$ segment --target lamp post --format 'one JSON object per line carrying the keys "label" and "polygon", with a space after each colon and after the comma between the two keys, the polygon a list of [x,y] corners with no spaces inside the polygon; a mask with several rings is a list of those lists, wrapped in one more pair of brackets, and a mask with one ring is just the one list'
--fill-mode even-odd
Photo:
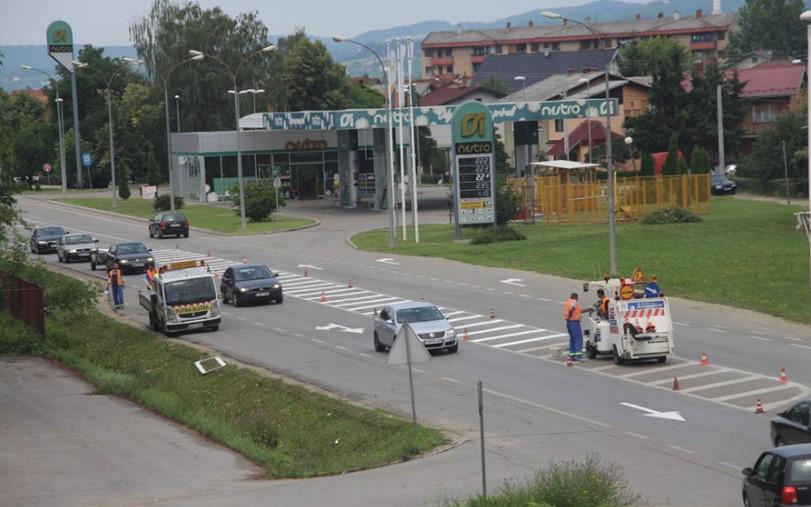
{"label": "lamp post", "polygon": [[628,148],[629,155],[631,159],[634,171],[636,171],[636,166],[634,158],[633,153],[632,145],[634,140],[631,136],[628,136],[623,139],[625,143]]}
{"label": "lamp post", "polygon": [[[811,72],[811,10],[803,12],[801,16],[801,20],[807,23],[807,49],[809,57],[808,60],[808,72]],[[811,214],[811,155],[808,158],[808,195],[807,193],[809,209],[807,213]],[[808,121],[807,125],[811,125],[811,93],[809,93],[807,98],[808,102]],[[810,252],[809,265],[810,270],[808,275],[811,275],[811,235],[808,235]],[[811,147],[811,128],[807,128],[808,142],[809,149]]]}
{"label": "lamp post", "polygon": [[[77,188],[83,188],[82,162],[81,151],[81,142],[78,107],[78,95],[76,73],[76,69],[86,68],[87,64],[81,62],[76,60],[71,60],[74,68],[71,71],[71,83],[72,105],[74,128],[74,142],[77,178],[76,184]],[[90,183],[92,189],[92,180]]]}
{"label": "lamp post", "polygon": [[[608,187],[609,215],[609,243],[610,271],[611,275],[617,275],[616,231],[614,170],[613,165],[611,120],[610,109],[606,107],[606,123],[605,128]],[[619,48],[616,49],[612,57],[606,64],[604,73],[605,89],[605,99],[610,101],[610,66],[617,54]],[[566,18],[570,21],[582,26],[602,40],[602,45],[605,50],[606,45],[607,35],[594,29],[587,24],[572,18]],[[560,19],[564,17],[556,12],[543,11],[541,14],[545,17],[551,19]]]}
{"label": "lamp post", "polygon": [[169,68],[163,76],[164,91],[165,119],[166,128],[168,168],[169,180],[170,210],[174,212],[175,207],[173,176],[173,168],[170,125],[169,108],[168,82],[172,73],[181,65],[193,61],[200,61],[206,57],[201,53],[195,53],[190,58],[180,61]]}
{"label": "lamp post", "polygon": [[130,65],[135,65],[142,64],[143,61],[125,57],[121,59],[123,63],[118,67],[107,82],[106,95],[108,110],[108,125],[109,135],[110,155],[112,198],[112,208],[116,208],[117,202],[117,190],[115,166],[114,138],[113,131],[113,124],[111,102],[111,84],[114,79],[122,70]]}
{"label": "lamp post", "polygon": [[266,92],[265,91],[264,89],[252,89],[248,92],[252,94],[253,108],[253,112],[255,115],[256,111],[256,95]]}
{"label": "lamp post", "polygon": [[63,110],[63,100],[60,96],[58,83],[48,72],[25,64],[21,65],[21,69],[37,72],[46,76],[54,83],[54,88],[56,95],[55,103],[56,103],[57,116],[59,140],[60,160],[61,184],[63,197],[66,196],[67,186],[67,176],[66,161],[64,141]]}
{"label": "lamp post", "polygon": [[393,145],[392,137],[393,133],[392,106],[391,101],[391,86],[388,73],[380,55],[369,46],[361,42],[356,41],[344,36],[335,35],[332,38],[336,43],[347,42],[357,45],[366,49],[375,56],[381,68],[386,88],[387,130],[386,141],[386,159],[388,171],[388,187],[387,196],[389,212],[389,248],[393,248],[396,243],[396,212],[394,202],[394,172],[392,151]]}
{"label": "lamp post", "polygon": [[[523,75],[519,75],[514,77],[514,81],[520,81],[522,84],[522,100],[526,105],[526,82],[527,78]],[[524,148],[524,153],[525,157],[524,164],[525,170],[529,163],[529,144],[524,144],[525,150]]]}
{"label": "lamp post", "polygon": [[243,64],[251,58],[258,55],[268,53],[275,49],[275,45],[271,44],[263,48],[247,55],[239,62],[237,66],[233,69],[221,58],[195,50],[189,50],[189,54],[193,57],[202,56],[209,58],[221,64],[230,74],[232,79],[234,94],[234,101],[235,123],[237,146],[237,160],[239,196],[240,202],[240,222],[241,230],[246,230],[245,200],[242,163],[241,142],[241,130],[239,124],[240,113],[239,102],[239,96],[240,92],[237,83],[237,77]]}
{"label": "lamp post", "polygon": [[179,106],[180,98],[181,98],[179,94],[175,94],[174,97],[176,105],[176,132],[181,132],[181,128],[180,115]]}
{"label": "lamp post", "polygon": [[[588,107],[586,108],[587,114],[588,138],[588,161],[591,165],[592,161],[592,128],[591,123],[590,108]],[[580,78],[578,81],[587,85],[586,93],[587,101],[590,97],[590,80],[586,78]]]}

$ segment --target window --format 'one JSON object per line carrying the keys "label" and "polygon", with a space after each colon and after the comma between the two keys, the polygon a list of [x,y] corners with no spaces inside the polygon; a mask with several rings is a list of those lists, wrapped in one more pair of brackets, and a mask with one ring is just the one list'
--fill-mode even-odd
{"label": "window", "polygon": [[540,44],[538,43],[532,43],[531,46],[531,51],[536,53],[540,51]]}
{"label": "window", "polygon": [[791,478],[793,482],[807,482],[811,481],[811,459],[807,455],[802,457],[793,459],[791,466]]}
{"label": "window", "polygon": [[790,420],[796,423],[804,426],[808,426],[809,422],[809,406],[806,402],[795,406],[787,412],[785,417]]}
{"label": "window", "polygon": [[525,53],[526,51],[526,44],[519,44],[515,46],[515,52],[518,53]]}
{"label": "window", "polygon": [[430,48],[426,48],[428,49],[424,49],[424,56],[429,58],[433,56],[433,50]]}
{"label": "window", "polygon": [[562,119],[556,119],[555,122],[555,132],[564,132],[564,120]]}
{"label": "window", "polygon": [[448,65],[447,68],[447,73],[453,73],[453,65]]}
{"label": "window", "polygon": [[603,44],[604,44],[604,48],[612,48],[614,47],[614,43],[613,39],[604,39]]}
{"label": "window", "polygon": [[473,50],[473,56],[484,56],[486,53],[486,48],[484,47],[475,47]]}
{"label": "window", "polygon": [[758,124],[769,123],[776,121],[778,113],[777,107],[772,104],[760,104],[758,105],[754,105],[752,109],[753,115],[753,123]]}
{"label": "window", "polygon": [[495,54],[502,54],[503,50],[503,47],[500,45],[496,45],[494,50]]}
{"label": "window", "polygon": [[426,66],[424,71],[426,75],[432,75],[433,73],[433,68],[430,66]]}
{"label": "window", "polygon": [[445,56],[452,56],[452,48],[446,48],[445,51]]}
{"label": "window", "polygon": [[552,43],[552,45],[551,49],[555,51],[558,51],[560,47],[559,43],[555,42],[556,43]]}
{"label": "window", "polygon": [[388,308],[385,308],[381,310],[380,315],[380,319],[384,321],[388,321],[392,319],[391,318],[390,313]]}
{"label": "window", "polygon": [[722,41],[720,40],[725,40],[725,32],[718,32],[716,35],[717,40]]}
{"label": "window", "polygon": [[474,63],[473,65],[473,69],[474,73],[478,72],[481,66],[481,64],[479,63]]}
{"label": "window", "polygon": [[761,456],[754,469],[754,474],[758,477],[763,480],[767,480],[769,472],[770,466],[771,466],[775,456],[768,453],[766,453]]}

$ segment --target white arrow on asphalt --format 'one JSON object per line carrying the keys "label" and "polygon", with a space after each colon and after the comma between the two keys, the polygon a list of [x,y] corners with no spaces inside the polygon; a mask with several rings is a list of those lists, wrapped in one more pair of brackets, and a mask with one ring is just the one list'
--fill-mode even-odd
{"label": "white arrow on asphalt", "polygon": [[331,323],[325,326],[316,326],[316,330],[323,331],[327,331],[337,329],[341,332],[357,334],[362,334],[365,330],[362,328],[350,328],[342,325]]}
{"label": "white arrow on asphalt", "polygon": [[500,281],[500,283],[502,283],[519,287],[526,287],[526,285],[522,283],[524,279],[514,278],[510,278],[512,279],[508,279]]}
{"label": "white arrow on asphalt", "polygon": [[318,270],[323,270],[324,268],[313,265],[305,264],[299,264],[298,267],[301,268],[306,268]]}
{"label": "white arrow on asphalt", "polygon": [[663,419],[677,421],[686,422],[686,418],[685,420],[678,411],[671,411],[661,412],[633,404],[625,402],[619,403],[624,406],[646,412],[643,416]]}
{"label": "white arrow on asphalt", "polygon": [[377,259],[376,262],[393,265],[400,265],[394,259],[390,258],[380,258],[382,259]]}

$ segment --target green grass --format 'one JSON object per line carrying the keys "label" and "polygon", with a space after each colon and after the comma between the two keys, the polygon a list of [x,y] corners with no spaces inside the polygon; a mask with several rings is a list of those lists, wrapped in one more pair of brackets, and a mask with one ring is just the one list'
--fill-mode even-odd
{"label": "green grass", "polygon": [[[180,211],[188,217],[193,227],[197,227],[225,233],[240,233],[240,220],[233,208],[219,205],[196,205],[187,203]],[[110,198],[71,198],[60,201],[70,204],[106,211],[112,211],[126,215],[142,218],[151,218],[157,213],[152,206],[152,200],[146,199],[131,198],[127,200],[117,199],[117,207],[113,210]],[[247,232],[252,233],[265,233],[284,230],[314,224],[315,220],[287,216],[282,214],[273,214],[270,221],[262,222],[247,222]]]}
{"label": "green grass", "polygon": [[[377,410],[356,406],[333,397],[232,365],[202,376],[192,363],[208,355],[188,346],[168,341],[144,330],[124,324],[93,309],[84,314],[60,317],[58,312],[46,318],[46,338],[40,338],[0,310],[0,354],[23,354],[42,353],[75,370],[96,386],[97,392],[129,398],[160,414],[175,420],[237,451],[263,466],[270,478],[299,478],[341,473],[409,459],[446,442],[441,432],[421,426],[415,432],[411,423]],[[51,273],[46,280],[46,296],[59,294],[50,285],[71,285],[77,283],[62,275]]]}
{"label": "green grass", "polygon": [[[621,224],[617,226],[618,267],[621,274],[629,277],[636,265],[642,267],[648,275],[657,274],[664,292],[669,295],[745,308],[805,323],[811,323],[811,291],[809,287],[809,249],[805,234],[795,230],[794,212],[800,208],[771,203],[722,198],[714,200],[712,211],[699,223],[657,225]],[[367,231],[351,238],[360,249],[410,255],[443,257],[473,264],[526,270],[579,279],[596,279],[608,270],[608,242],[607,225],[533,225],[514,224],[515,228],[527,237],[527,241],[515,241],[482,245],[453,244],[453,227],[449,225],[421,226],[421,244],[399,242],[394,249],[387,248],[388,230]],[[476,236],[477,228],[463,228],[463,238]]]}

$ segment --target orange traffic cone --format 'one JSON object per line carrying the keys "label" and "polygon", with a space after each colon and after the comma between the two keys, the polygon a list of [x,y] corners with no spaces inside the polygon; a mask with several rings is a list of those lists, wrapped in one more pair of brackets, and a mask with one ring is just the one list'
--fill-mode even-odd
{"label": "orange traffic cone", "polygon": [[309,271],[305,268],[304,270],[303,277],[307,278],[308,276],[309,278],[308,272]]}
{"label": "orange traffic cone", "polygon": [[700,361],[700,365],[703,366],[708,366],[709,364],[708,358],[706,354],[703,352],[702,352]]}
{"label": "orange traffic cone", "polygon": [[566,366],[567,367],[572,367],[573,365],[573,361],[571,355],[569,355],[568,357],[567,355]]}
{"label": "orange traffic cone", "polygon": [[788,378],[786,373],[785,368],[781,368],[781,370],[779,378],[779,382],[783,384],[787,384],[788,382]]}
{"label": "orange traffic cone", "polygon": [[492,307],[490,310],[489,317],[491,319],[495,319],[496,317],[495,311]]}
{"label": "orange traffic cone", "polygon": [[755,412],[756,414],[760,414],[764,413],[764,410],[763,405],[760,399],[757,399],[756,401],[755,408]]}
{"label": "orange traffic cone", "polygon": [[353,283],[351,279],[349,279],[348,282],[348,288],[353,288]]}
{"label": "orange traffic cone", "polygon": [[324,303],[328,302],[328,300],[325,292],[323,290],[320,297],[320,302]]}
{"label": "orange traffic cone", "polygon": [[463,337],[463,341],[469,341],[470,338],[469,333],[467,328],[464,328]]}
{"label": "orange traffic cone", "polygon": [[672,389],[674,391],[679,391],[680,389],[680,384],[677,377],[674,377]]}

